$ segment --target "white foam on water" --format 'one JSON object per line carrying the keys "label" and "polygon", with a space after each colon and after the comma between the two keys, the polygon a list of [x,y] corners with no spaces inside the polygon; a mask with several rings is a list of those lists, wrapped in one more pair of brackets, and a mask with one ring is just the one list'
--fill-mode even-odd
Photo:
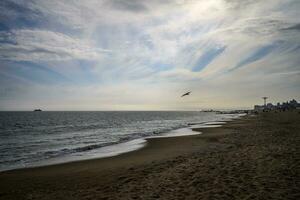
{"label": "white foam on water", "polygon": [[215,125],[226,124],[226,122],[224,121],[217,121],[213,122],[209,122],[203,123],[206,125]]}
{"label": "white foam on water", "polygon": [[182,128],[170,131],[170,132],[165,133],[161,135],[147,137],[150,138],[158,138],[175,137],[186,136],[193,135],[197,135],[202,133],[195,131],[194,131],[189,127],[185,128]]}
{"label": "white foam on water", "polygon": [[103,147],[86,152],[79,152],[60,157],[56,158],[52,158],[39,163],[39,164],[33,166],[41,166],[55,164],[71,162],[76,161],[93,159],[98,158],[103,158],[116,156],[122,154],[133,151],[143,148],[146,144],[146,140],[142,138],[140,139],[136,139],[126,142],[112,145]]}
{"label": "white foam on water", "polygon": [[198,128],[211,128],[220,127],[228,122],[240,117],[244,115],[229,115],[225,114],[220,121],[213,121],[196,124],[192,125],[188,127],[176,129],[159,135],[154,136],[150,136],[143,138],[135,139],[125,142],[121,143],[94,149],[87,151],[80,152],[76,152],[59,157],[51,158],[26,165],[22,165],[18,167],[14,167],[13,169],[20,168],[34,167],[64,163],[90,159],[111,157],[143,148],[147,143],[146,138],[156,138],[177,137],[202,134],[202,133],[198,131],[194,131],[191,129]]}

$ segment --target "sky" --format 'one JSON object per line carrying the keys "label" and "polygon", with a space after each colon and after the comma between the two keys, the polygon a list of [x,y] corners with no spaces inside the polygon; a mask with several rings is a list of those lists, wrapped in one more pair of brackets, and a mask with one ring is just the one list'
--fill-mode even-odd
{"label": "sky", "polygon": [[[252,108],[254,104],[263,104],[261,97],[268,96],[270,102],[276,103],[293,99],[300,101],[300,0],[294,0],[132,0],[1,0],[0,5],[0,110],[32,110],[38,108],[45,110],[183,110]],[[182,98],[179,96],[188,91],[192,91],[191,95]]]}

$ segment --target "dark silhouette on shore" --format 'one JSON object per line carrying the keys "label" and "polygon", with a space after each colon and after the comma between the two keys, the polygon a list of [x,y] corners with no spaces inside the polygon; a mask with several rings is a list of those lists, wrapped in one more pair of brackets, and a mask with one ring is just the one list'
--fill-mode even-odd
{"label": "dark silhouette on shore", "polygon": [[298,111],[300,108],[300,103],[299,103],[294,99],[292,99],[292,100],[280,103],[278,101],[278,103],[274,105],[271,103],[264,103],[264,105],[255,105],[254,107],[254,111],[269,111],[273,110],[278,111],[284,111],[297,109]]}

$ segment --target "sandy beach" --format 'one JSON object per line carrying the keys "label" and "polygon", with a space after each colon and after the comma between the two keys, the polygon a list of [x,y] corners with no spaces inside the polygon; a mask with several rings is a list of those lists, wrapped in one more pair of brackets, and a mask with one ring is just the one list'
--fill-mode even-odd
{"label": "sandy beach", "polygon": [[300,199],[299,169],[300,159],[299,152],[300,140],[300,113],[295,112],[262,113],[254,116],[249,115],[237,120],[228,123],[221,127],[199,129],[203,134],[190,136],[167,138],[157,138],[149,139],[146,147],[136,151],[109,158],[98,159],[34,168],[8,171],[0,173],[0,199],[108,199]]}

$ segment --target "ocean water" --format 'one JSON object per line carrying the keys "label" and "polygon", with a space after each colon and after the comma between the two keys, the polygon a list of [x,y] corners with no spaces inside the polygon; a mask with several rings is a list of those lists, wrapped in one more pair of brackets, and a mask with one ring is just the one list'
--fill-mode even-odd
{"label": "ocean water", "polygon": [[226,121],[240,116],[238,115],[222,115],[211,112],[146,111],[102,112],[44,112],[0,112],[0,171],[12,169],[52,164],[100,157],[104,157],[117,155],[121,153],[131,151],[145,146],[145,138],[150,137],[165,137],[195,134],[190,128],[197,126],[217,126],[212,122]]}

